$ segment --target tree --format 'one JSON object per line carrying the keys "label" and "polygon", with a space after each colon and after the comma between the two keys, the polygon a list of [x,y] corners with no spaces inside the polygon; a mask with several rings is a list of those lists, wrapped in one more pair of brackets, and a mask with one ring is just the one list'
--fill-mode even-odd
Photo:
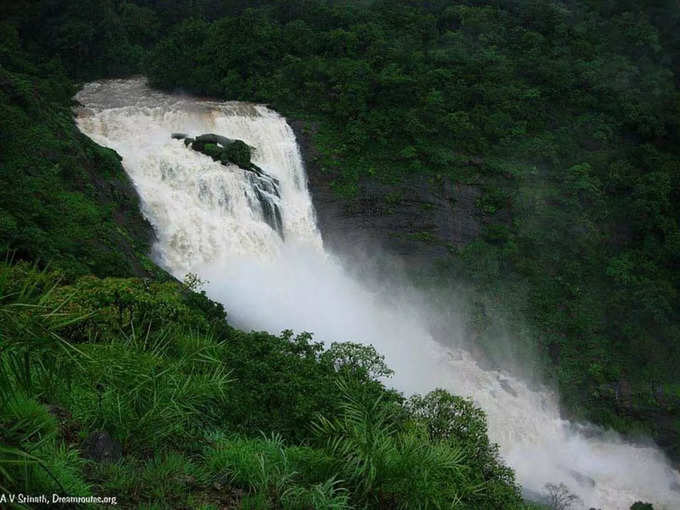
{"label": "tree", "polygon": [[546,487],[548,504],[552,510],[568,510],[581,501],[579,497],[571,493],[566,485],[562,483],[558,485],[549,483],[544,486]]}
{"label": "tree", "polygon": [[322,356],[322,360],[331,363],[338,372],[347,372],[364,377],[373,379],[389,377],[394,373],[384,362],[384,355],[378,354],[373,346],[349,342],[338,343],[334,342],[330,347]]}

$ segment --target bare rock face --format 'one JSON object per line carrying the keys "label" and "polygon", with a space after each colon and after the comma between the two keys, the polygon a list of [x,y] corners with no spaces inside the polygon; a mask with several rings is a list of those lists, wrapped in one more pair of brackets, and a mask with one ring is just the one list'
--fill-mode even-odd
{"label": "bare rock face", "polygon": [[84,457],[99,462],[116,462],[122,457],[122,448],[119,442],[115,441],[106,431],[99,431],[91,434],[84,442],[82,446],[82,453]]}
{"label": "bare rock face", "polygon": [[406,184],[385,184],[369,181],[362,183],[356,197],[351,200],[340,198],[331,188],[332,176],[322,171],[316,162],[317,154],[311,140],[314,125],[293,119],[291,123],[302,151],[308,177],[308,182],[325,245],[335,252],[348,257],[361,256],[367,252],[383,252],[401,259],[408,265],[429,263],[448,255],[456,248],[464,245],[475,239],[481,232],[481,217],[476,204],[482,192],[475,186],[454,183],[447,179],[438,179],[421,175],[410,177]]}

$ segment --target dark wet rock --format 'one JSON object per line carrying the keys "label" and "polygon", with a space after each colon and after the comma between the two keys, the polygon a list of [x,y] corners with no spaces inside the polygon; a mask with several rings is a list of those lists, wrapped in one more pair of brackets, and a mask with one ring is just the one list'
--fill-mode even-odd
{"label": "dark wet rock", "polygon": [[216,134],[203,134],[191,139],[182,133],[172,133],[172,139],[184,139],[185,146],[189,146],[195,151],[200,152],[225,165],[234,164],[243,169],[262,173],[262,170],[252,163],[251,159],[254,148],[250,146],[241,140],[232,139]]}
{"label": "dark wet rock", "polygon": [[517,393],[512,387],[507,379],[499,379],[499,382],[502,388],[508,393],[515,397],[519,396],[518,395]]}
{"label": "dark wet rock", "polygon": [[279,181],[275,178],[267,174],[258,168],[256,172],[249,172],[248,176],[251,186],[259,203],[265,222],[283,238],[284,237],[282,217],[279,202],[280,195],[279,186]]}
{"label": "dark wet rock", "polygon": [[283,238],[283,224],[281,211],[279,203],[280,194],[279,187],[279,181],[265,172],[251,161],[253,148],[241,140],[232,139],[214,134],[203,134],[191,139],[183,135],[184,143],[192,149],[208,156],[226,166],[234,164],[247,171],[248,179],[261,210],[264,221]]}
{"label": "dark wet rock", "polygon": [[349,259],[365,258],[366,253],[384,252],[404,261],[409,267],[428,265],[451,254],[454,250],[477,238],[481,231],[481,214],[476,205],[482,192],[474,185],[456,183],[447,178],[440,179],[424,175],[410,176],[407,182],[392,184],[381,183],[370,180],[361,181],[357,195],[350,200],[338,196],[332,188],[334,177],[332,173],[323,171],[317,162],[319,155],[312,142],[315,125],[306,121],[290,120],[305,162],[309,186],[316,212],[319,226],[326,246]]}
{"label": "dark wet rock", "polygon": [[573,479],[582,486],[587,487],[593,488],[596,484],[595,480],[588,476],[580,473],[574,470],[569,469],[569,473]]}
{"label": "dark wet rock", "polygon": [[283,224],[281,211],[279,203],[280,194],[279,187],[279,181],[251,162],[252,148],[241,140],[232,139],[214,134],[203,134],[191,139],[182,134],[176,133],[173,138],[184,139],[184,143],[192,149],[208,156],[226,166],[234,164],[247,171],[248,179],[261,210],[264,221],[283,238]]}
{"label": "dark wet rock", "polygon": [[119,442],[115,440],[105,431],[98,431],[90,435],[84,442],[82,446],[82,451],[83,457],[99,462],[116,462],[122,457],[122,448]]}
{"label": "dark wet rock", "polygon": [[279,233],[283,238],[282,219],[279,206],[268,197],[259,188],[254,187],[255,194],[260,204],[265,221],[271,228]]}
{"label": "dark wet rock", "polygon": [[205,134],[195,137],[195,141],[201,144],[208,144],[206,143],[218,144],[225,148],[233,143],[238,140],[231,139],[220,135],[209,133],[211,134]]}

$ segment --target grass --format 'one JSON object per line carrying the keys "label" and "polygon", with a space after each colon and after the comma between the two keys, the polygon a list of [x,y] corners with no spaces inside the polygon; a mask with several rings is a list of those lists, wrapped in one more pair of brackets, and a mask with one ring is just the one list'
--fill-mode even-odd
{"label": "grass", "polygon": [[[57,274],[22,263],[0,265],[0,315],[7,319],[0,335],[2,351],[0,409],[0,485],[5,492],[115,496],[123,508],[275,508],[296,510],[393,507],[398,508],[479,508],[494,501],[502,485],[503,508],[524,508],[512,477],[495,475],[505,469],[493,455],[486,459],[497,471],[478,466],[479,452],[471,454],[480,437],[462,434],[441,437],[431,433],[431,415],[415,412],[400,395],[386,389],[376,378],[392,373],[372,347],[352,343],[334,344],[326,350],[307,335],[242,333],[224,324],[224,315],[177,281],[149,287],[134,279],[99,279],[87,277],[65,286]],[[104,431],[120,444],[122,456],[103,463],[85,458],[89,438]],[[455,430],[466,430],[465,420],[484,420],[484,414],[470,406],[450,419],[464,421]]]}

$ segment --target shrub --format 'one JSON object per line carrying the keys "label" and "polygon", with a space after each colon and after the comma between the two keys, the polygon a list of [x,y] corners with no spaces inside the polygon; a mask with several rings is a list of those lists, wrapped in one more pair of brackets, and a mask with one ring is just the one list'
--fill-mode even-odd
{"label": "shrub", "polygon": [[[339,388],[343,398],[340,415],[332,419],[321,417],[314,424],[318,442],[332,461],[333,467],[357,504],[380,508],[385,506],[437,508],[459,504],[484,505],[492,502],[484,499],[486,489],[485,483],[478,480],[473,469],[475,462],[466,449],[466,443],[446,440],[429,434],[427,424],[417,418],[404,424],[396,407],[359,391],[347,382],[340,382]],[[509,485],[501,504],[505,509],[520,505],[521,501],[511,478],[491,481]]]}

